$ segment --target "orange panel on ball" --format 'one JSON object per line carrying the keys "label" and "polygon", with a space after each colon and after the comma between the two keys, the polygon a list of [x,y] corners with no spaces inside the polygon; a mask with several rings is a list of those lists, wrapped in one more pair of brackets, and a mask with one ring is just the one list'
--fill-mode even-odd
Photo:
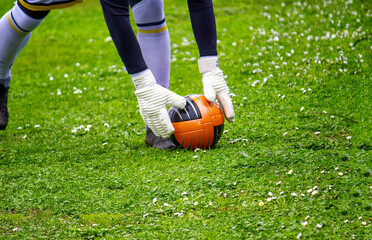
{"label": "orange panel on ball", "polygon": [[202,95],[190,95],[185,97],[187,103],[184,109],[180,109],[173,107],[168,111],[175,131],[171,138],[174,143],[188,149],[192,149],[193,150],[197,148],[204,149],[213,147],[219,140],[223,132],[224,119],[221,111],[215,102],[211,107],[211,103]]}

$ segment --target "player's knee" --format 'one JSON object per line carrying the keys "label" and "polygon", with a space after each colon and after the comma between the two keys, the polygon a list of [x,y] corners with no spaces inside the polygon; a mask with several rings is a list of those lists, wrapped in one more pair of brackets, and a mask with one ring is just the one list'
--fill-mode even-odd
{"label": "player's knee", "polygon": [[163,0],[143,0],[133,6],[132,10],[134,18],[137,24],[150,23],[162,21],[164,18],[164,7]]}
{"label": "player's knee", "polygon": [[46,17],[50,11],[49,10],[45,11],[37,11],[31,10],[26,7],[22,5],[22,3],[18,0],[17,3],[17,5],[22,11],[24,13],[28,16],[34,19],[42,19]]}

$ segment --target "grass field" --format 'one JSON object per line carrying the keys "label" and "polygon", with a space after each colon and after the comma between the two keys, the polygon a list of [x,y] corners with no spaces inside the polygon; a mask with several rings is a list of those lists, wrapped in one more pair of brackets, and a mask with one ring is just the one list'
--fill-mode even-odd
{"label": "grass field", "polygon": [[[372,239],[372,173],[371,144],[372,16],[372,2],[363,0],[301,1],[235,0],[214,0],[218,31],[220,64],[226,75],[232,93],[236,116],[235,124],[225,124],[225,132],[215,149],[204,151],[175,150],[171,151],[154,150],[144,144],[145,132],[130,77],[121,70],[122,64],[107,30],[98,0],[90,0],[72,8],[53,11],[33,33],[31,40],[14,64],[9,100],[10,121],[6,131],[0,131],[0,239],[56,238],[61,239],[116,238],[144,239]],[[172,72],[170,89],[182,95],[202,92],[201,78],[197,68],[198,51],[192,33],[185,0],[165,0],[166,17],[172,40]],[[12,7],[13,1],[1,0],[0,16]]]}

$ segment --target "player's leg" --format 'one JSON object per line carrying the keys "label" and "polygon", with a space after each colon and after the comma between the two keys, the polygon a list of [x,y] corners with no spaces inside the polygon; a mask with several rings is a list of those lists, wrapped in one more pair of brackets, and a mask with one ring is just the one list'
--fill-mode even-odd
{"label": "player's leg", "polygon": [[163,0],[130,0],[130,4],[132,9],[133,15],[138,28],[137,38],[141,48],[143,56],[149,68],[153,73],[158,84],[166,88],[169,88],[170,72],[170,41],[169,34],[165,20]]}
{"label": "player's leg", "polygon": [[199,49],[200,57],[204,57],[217,56],[217,40],[216,25],[214,13],[212,0],[188,0],[188,4],[192,26],[195,38]]}
{"label": "player's leg", "polygon": [[[149,68],[153,73],[158,84],[166,88],[169,88],[170,73],[170,41],[169,34],[165,20],[163,4],[163,0],[129,0],[132,9],[133,15],[138,28],[137,38],[140,45],[143,56]],[[155,136],[151,129],[146,126],[146,134],[145,141],[147,145],[157,148],[164,149],[175,147],[173,143],[169,139],[165,139]]]}
{"label": "player's leg", "polygon": [[65,8],[81,2],[84,0],[18,0],[15,6],[0,19],[0,31],[1,35],[0,40],[0,131],[6,128],[8,121],[8,112],[7,105],[8,91],[11,79],[11,68],[18,54],[25,46],[31,37],[31,33],[44,19],[51,9],[56,9]]}
{"label": "player's leg", "polygon": [[[120,56],[128,72],[133,78],[139,75],[143,75],[144,71],[148,71],[147,59],[144,59],[142,50],[134,33],[129,21],[129,5],[128,0],[100,0],[107,26]],[[156,137],[154,133],[150,129],[146,127],[146,135],[145,142],[152,147],[163,149],[174,147],[170,139],[164,139],[160,137]],[[153,69],[149,68],[152,72]]]}
{"label": "player's leg", "polygon": [[15,6],[0,19],[0,30],[1,34],[0,41],[0,131],[6,128],[8,121],[8,114],[7,103],[8,91],[11,79],[11,68],[17,56],[27,43],[31,37],[31,33],[42,21],[49,11],[40,11],[36,12],[30,11],[25,8],[18,2]]}

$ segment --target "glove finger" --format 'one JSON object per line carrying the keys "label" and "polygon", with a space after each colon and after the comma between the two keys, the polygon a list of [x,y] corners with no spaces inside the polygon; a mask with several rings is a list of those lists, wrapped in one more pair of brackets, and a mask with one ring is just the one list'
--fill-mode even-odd
{"label": "glove finger", "polygon": [[233,105],[230,97],[228,93],[226,91],[225,93],[221,93],[217,95],[218,101],[220,102],[220,106],[222,107],[225,117],[228,122],[234,122],[235,115]]}
{"label": "glove finger", "polygon": [[140,114],[142,118],[145,123],[145,124],[149,125],[148,124],[147,114],[143,105],[143,104],[142,100],[138,99],[139,107]]}
{"label": "glove finger", "polygon": [[205,84],[204,87],[204,95],[209,102],[214,103],[214,102],[216,98],[216,92],[214,88],[213,88],[209,85]]}
{"label": "glove finger", "polygon": [[160,122],[160,119],[159,118],[155,118],[154,116],[148,116],[147,118],[147,122],[148,126],[158,138],[159,137],[161,136],[161,129],[159,129],[159,124],[156,123]]}
{"label": "glove finger", "polygon": [[161,136],[164,138],[169,138],[172,133],[173,135],[174,129],[174,128],[169,117],[168,113],[166,108],[164,108],[160,110],[160,117],[162,121],[162,126]]}
{"label": "glove finger", "polygon": [[[167,100],[167,106],[172,106],[183,109],[185,107],[186,103],[186,99],[183,97],[169,90]],[[167,115],[168,117],[168,114]],[[169,120],[169,117],[168,118]]]}
{"label": "glove finger", "polygon": [[156,136],[165,138],[169,138],[170,136],[174,131],[174,129],[169,117],[168,113],[166,108],[165,107],[161,109],[158,109],[147,114],[148,116],[149,127],[151,128]]}

